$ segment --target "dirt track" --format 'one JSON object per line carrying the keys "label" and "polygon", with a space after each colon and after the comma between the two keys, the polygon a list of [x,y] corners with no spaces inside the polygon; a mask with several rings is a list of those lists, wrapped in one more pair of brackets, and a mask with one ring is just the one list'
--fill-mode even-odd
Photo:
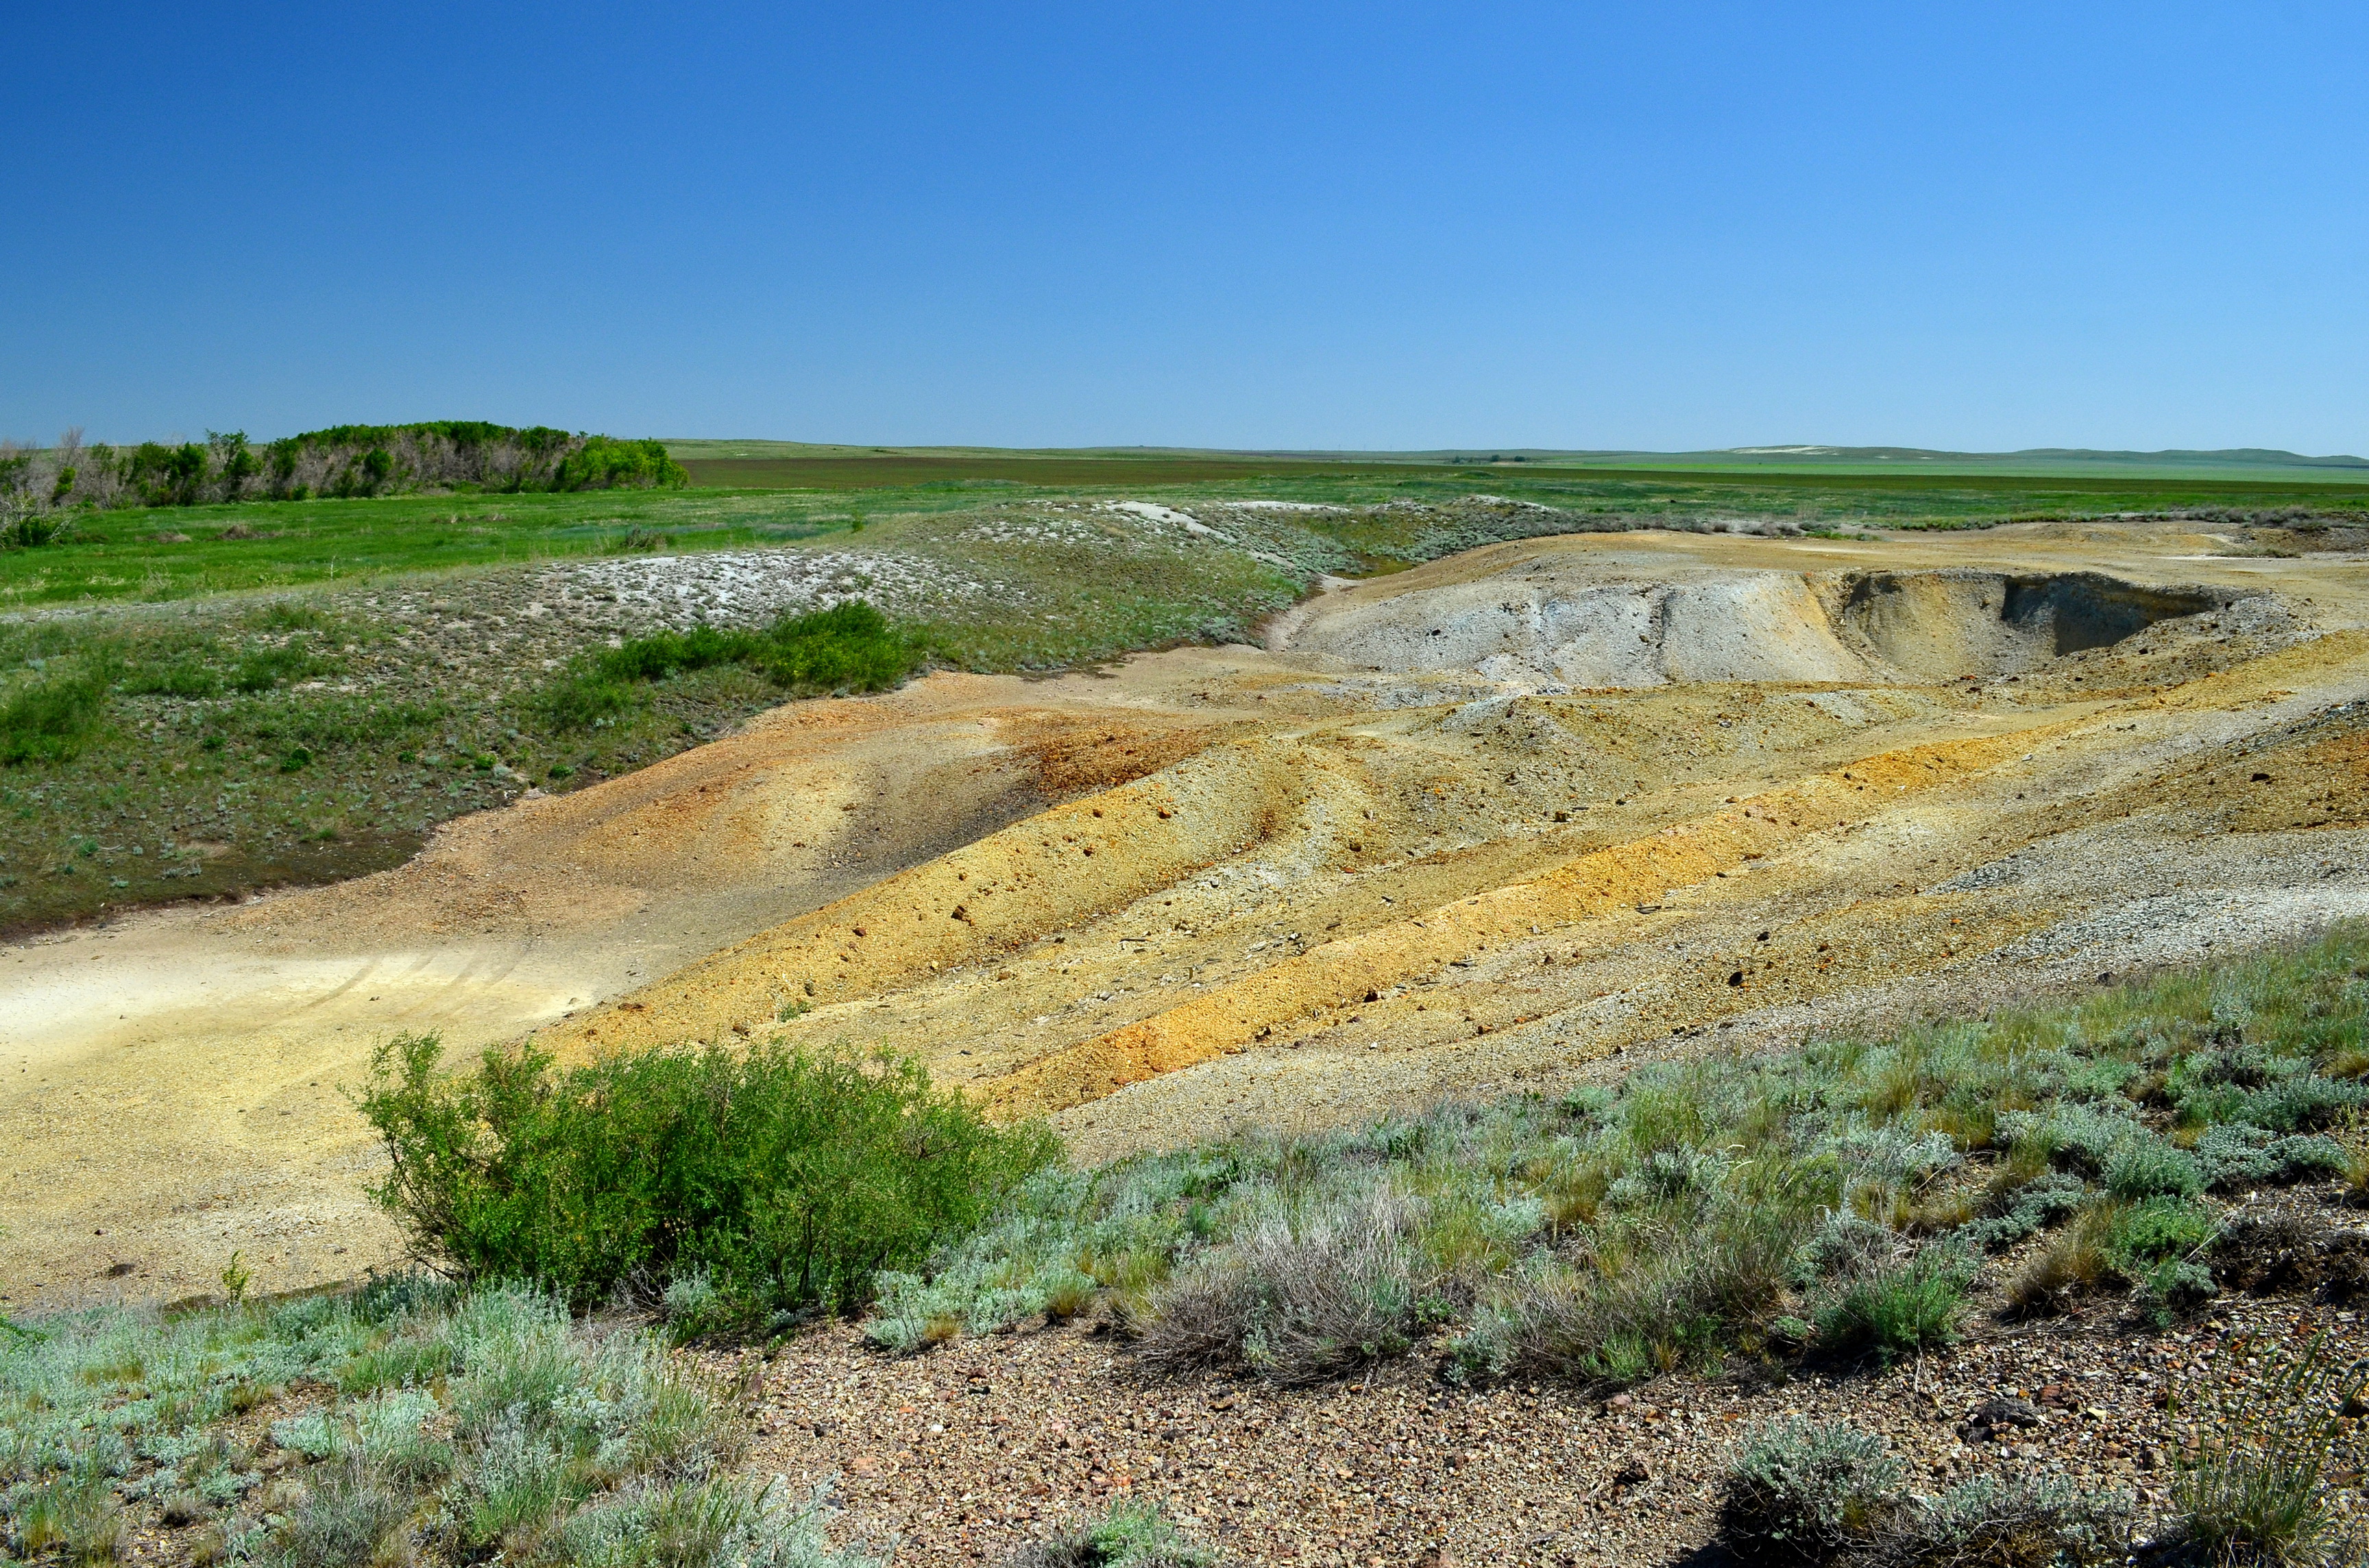
{"label": "dirt track", "polygon": [[1250,1120],[1324,1122],[1429,1094],[1551,1082],[1660,1051],[1991,1001],[2369,914],[2369,561],[2226,557],[2226,542],[2157,528],[2046,525],[1862,543],[1656,534],[1562,537],[1494,548],[1336,591],[1291,613],[1269,649],[1182,650],[1050,682],[940,675],[890,697],[780,709],[737,736],[614,783],[456,823],[411,865],[365,881],[215,911],[149,918],[0,949],[1,1279],[12,1306],[204,1291],[236,1247],[267,1288],[344,1276],[389,1257],[395,1239],[356,1196],[371,1151],[341,1094],[387,1035],[433,1028],[462,1050],[532,1031],[565,1053],[777,1033],[908,1048],[1012,1112],[1047,1111],[1087,1159]]}

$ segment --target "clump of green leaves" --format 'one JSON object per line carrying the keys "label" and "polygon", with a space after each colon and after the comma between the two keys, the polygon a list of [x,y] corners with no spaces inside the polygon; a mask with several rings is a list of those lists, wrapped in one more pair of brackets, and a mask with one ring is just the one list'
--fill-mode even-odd
{"label": "clump of green leaves", "polygon": [[1950,1568],[1974,1562],[2004,1568],[2067,1568],[2122,1560],[2128,1544],[2131,1504],[2127,1496],[2077,1489],[2068,1482],[2041,1478],[1972,1481],[1937,1497],[1915,1497],[1906,1490],[1906,1471],[1886,1451],[1882,1438],[1844,1423],[1818,1424],[1798,1417],[1763,1428],[1744,1446],[1727,1475],[1722,1534],[1758,1560],[1848,1563],[1860,1568]]}
{"label": "clump of green leaves", "polygon": [[1050,1539],[1026,1549],[1006,1561],[1005,1568],[1207,1568],[1217,1561],[1215,1553],[1186,1538],[1156,1500],[1118,1503],[1101,1516],[1059,1530]]}
{"label": "clump of green leaves", "polygon": [[405,1224],[419,1245],[471,1277],[533,1279],[586,1303],[627,1288],[659,1295],[672,1282],[697,1276],[715,1290],[691,1331],[764,1323],[770,1314],[863,1305],[879,1270],[912,1267],[989,1213],[1016,1184],[1057,1161],[1059,1145],[1044,1127],[994,1128],[960,1093],[935,1091],[916,1061],[770,1046],[661,1049],[564,1069],[532,1048],[488,1054],[473,1072],[441,1076],[436,1039],[403,1037],[382,1048],[361,1110],[384,1141],[392,1166],[373,1196]]}
{"label": "clump of green leaves", "polygon": [[635,688],[680,674],[729,664],[759,670],[782,690],[794,694],[846,693],[889,690],[906,679],[923,658],[923,649],[914,637],[893,627],[876,607],[863,601],[849,601],[821,611],[783,617],[761,630],[705,626],[638,637],[586,658],[545,688],[538,701],[547,721],[561,728],[589,728],[626,710],[635,700]]}
{"label": "clump of green leaves", "polygon": [[2173,1488],[2182,1533],[2197,1561],[2278,1568],[2316,1568],[2325,1563],[2358,1562],[2362,1540],[2349,1537],[2330,1494],[2329,1472],[2337,1442],[2369,1383],[2369,1366],[2337,1359],[2323,1334],[2300,1344],[2260,1345],[2272,1368],[2260,1384],[2235,1391],[2207,1387],[2200,1392],[2202,1441],[2180,1461]]}

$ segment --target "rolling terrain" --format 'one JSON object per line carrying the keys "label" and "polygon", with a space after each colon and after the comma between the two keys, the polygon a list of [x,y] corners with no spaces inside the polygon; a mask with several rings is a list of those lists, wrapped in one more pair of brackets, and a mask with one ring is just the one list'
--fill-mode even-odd
{"label": "rolling terrain", "polygon": [[[0,953],[1,1139],[9,1150],[0,1271],[14,1308],[206,1292],[236,1250],[266,1289],[344,1278],[393,1260],[396,1240],[357,1193],[374,1155],[344,1093],[389,1035],[433,1029],[464,1050],[525,1036],[563,1056],[773,1035],[909,1050],[1009,1115],[1046,1114],[1087,1161],[1256,1122],[1318,1127],[1446,1094],[1562,1083],[1658,1055],[1960,1009],[2318,929],[2369,902],[2369,562],[2342,548],[2277,554],[2190,521],[2098,520],[1851,539],[1651,531],[1520,538],[1322,591],[1267,621],[1262,646],[1185,647],[1054,679],[940,672],[887,696],[791,705],[642,771],[448,823],[415,861],[358,882],[36,937]],[[1187,502],[1141,508],[1184,544],[1211,524]]]}

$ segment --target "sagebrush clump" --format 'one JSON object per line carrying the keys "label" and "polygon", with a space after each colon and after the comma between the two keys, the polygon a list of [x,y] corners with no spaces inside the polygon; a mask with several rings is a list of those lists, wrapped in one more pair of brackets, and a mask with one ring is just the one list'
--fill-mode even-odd
{"label": "sagebrush clump", "polygon": [[1951,1568],[1974,1562],[1997,1568],[2072,1568],[2123,1560],[2134,1503],[2126,1494],[2080,1488],[2063,1478],[1976,1479],[1932,1498],[1911,1494],[1905,1467],[1891,1456],[1880,1437],[1841,1422],[1820,1424],[1796,1418],[1763,1428],[1746,1442],[1730,1467],[1723,1502],[1722,1531],[1726,1542],[1757,1561],[1852,1564],[1856,1568]]}
{"label": "sagebrush clump", "polygon": [[[561,1299],[511,1286],[468,1290],[418,1276],[398,1276],[348,1293],[261,1307],[233,1306],[170,1317],[123,1308],[58,1319],[0,1345],[0,1544],[20,1556],[108,1562],[137,1513],[182,1530],[199,1525],[198,1559],[288,1568],[355,1568],[397,1562],[499,1562],[600,1568],[862,1568],[868,1557],[831,1550],[822,1534],[823,1503],[736,1473],[748,1437],[727,1398],[647,1333],[574,1321]],[[227,1420],[262,1406],[285,1411],[254,1446],[224,1436]]]}

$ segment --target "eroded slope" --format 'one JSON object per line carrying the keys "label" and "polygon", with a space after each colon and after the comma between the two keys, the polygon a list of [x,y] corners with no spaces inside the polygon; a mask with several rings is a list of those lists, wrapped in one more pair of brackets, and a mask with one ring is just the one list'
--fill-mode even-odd
{"label": "eroded slope", "polygon": [[1999,996],[2282,934],[2369,907],[2369,574],[2352,560],[2222,560],[2192,536],[2137,528],[2024,529],[1877,543],[1624,534],[1503,545],[1328,593],[1278,624],[1273,649],[1185,649],[1051,682],[938,676],[889,698],[787,708],[733,738],[596,789],[465,821],[410,866],[360,884],[13,949],[0,1028],[10,1075],[6,1276],[20,1302],[120,1288],[165,1296],[205,1288],[235,1245],[270,1286],[349,1275],[394,1245],[354,1195],[371,1152],[339,1093],[389,1033],[435,1027],[463,1049],[528,1032],[563,1054],[775,1036],[909,1049],[1012,1114],[1050,1112],[1083,1157],[1169,1142],[1244,1120],[1333,1121],[1412,1098],[1608,1070],[1602,1063]]}

